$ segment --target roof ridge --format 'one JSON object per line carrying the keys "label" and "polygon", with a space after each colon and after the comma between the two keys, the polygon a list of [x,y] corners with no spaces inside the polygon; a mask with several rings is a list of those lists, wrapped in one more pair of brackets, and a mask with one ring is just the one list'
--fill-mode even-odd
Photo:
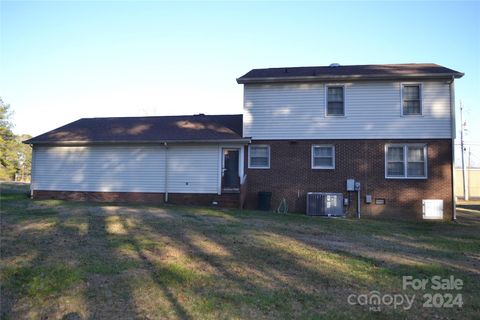
{"label": "roof ridge", "polygon": [[[335,68],[342,67],[359,67],[380,66],[401,66],[414,65],[435,66],[442,67],[442,66],[432,62],[427,62],[423,63],[401,63],[371,64],[350,64],[344,65],[340,64]],[[305,65],[303,66],[298,66],[290,67],[286,66],[282,67],[257,68],[251,69],[253,70],[257,70],[278,69],[287,69],[308,68],[328,68],[331,66],[329,65]]]}
{"label": "roof ridge", "polygon": [[146,118],[170,118],[191,117],[209,117],[230,116],[243,116],[243,114],[239,113],[237,114],[205,114],[199,115],[201,114],[181,115],[172,115],[150,116],[129,116],[107,117],[87,117],[81,118],[75,121],[83,120],[102,119],[125,119]]}

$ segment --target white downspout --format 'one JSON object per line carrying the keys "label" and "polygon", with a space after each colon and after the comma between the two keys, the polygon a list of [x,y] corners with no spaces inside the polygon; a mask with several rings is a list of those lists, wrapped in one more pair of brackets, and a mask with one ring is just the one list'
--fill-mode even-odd
{"label": "white downspout", "polygon": [[165,170],[164,175],[165,173],[165,177],[164,182],[165,180],[164,189],[164,202],[167,203],[168,203],[168,145],[165,141],[164,145],[165,151],[165,164],[164,166]]}
{"label": "white downspout", "polygon": [[456,207],[455,184],[455,144],[456,132],[455,105],[454,78],[452,75],[452,79],[450,83],[450,97],[451,119],[452,123],[451,126],[452,144],[451,142],[452,150],[452,195],[453,211],[452,220],[456,222]]}

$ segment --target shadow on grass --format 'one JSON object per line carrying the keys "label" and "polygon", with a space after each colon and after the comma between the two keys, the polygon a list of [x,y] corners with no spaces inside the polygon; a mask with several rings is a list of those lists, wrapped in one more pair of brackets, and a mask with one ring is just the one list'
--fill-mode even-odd
{"label": "shadow on grass", "polygon": [[[128,295],[128,290],[123,290],[123,299],[117,303],[118,307],[102,310],[102,300],[112,295],[105,295],[110,279],[102,279],[99,275],[117,274],[132,265],[120,260],[109,250],[103,250],[107,247],[104,217],[95,215],[84,215],[80,212],[72,212],[85,219],[84,232],[79,232],[79,229],[71,226],[72,208],[51,206],[44,202],[39,203],[20,197],[13,197],[2,195],[2,239],[1,254],[2,262],[6,262],[1,271],[2,281],[1,302],[2,318],[6,319],[27,316],[31,318],[61,318],[65,315],[58,310],[52,314],[51,307],[46,307],[50,301],[64,297],[78,298],[80,296],[86,299],[80,299],[85,305],[72,305],[68,307],[76,311],[65,313],[70,317],[90,318],[123,317],[136,317],[135,307]],[[121,288],[121,279],[116,279],[115,286]],[[78,216],[72,220],[79,220]]]}
{"label": "shadow on grass", "polygon": [[[466,223],[452,224],[418,223],[368,219],[360,221],[345,219],[318,219],[295,215],[276,215],[256,212],[200,208],[127,206],[46,201],[34,202],[20,197],[7,197],[2,222],[2,257],[10,266],[1,270],[5,285],[1,295],[3,315],[15,318],[32,315],[21,306],[27,304],[38,311],[38,317],[60,318],[75,314],[85,318],[273,318],[369,318],[373,317],[406,318],[410,314],[397,310],[388,310],[378,315],[358,306],[347,306],[346,297],[351,293],[374,289],[390,292],[401,291],[401,275],[428,276],[454,274],[469,281],[465,292],[474,298],[480,290],[477,278],[456,265],[468,254],[478,254],[475,245],[477,230]],[[55,311],[55,302],[64,297],[78,297],[80,305]],[[428,318],[455,316],[454,311],[430,310],[423,317]],[[420,264],[414,265],[399,261],[382,259],[389,256],[400,259],[405,256]],[[480,305],[471,301],[465,308],[467,315],[473,315]],[[439,258],[451,264],[442,264]]]}

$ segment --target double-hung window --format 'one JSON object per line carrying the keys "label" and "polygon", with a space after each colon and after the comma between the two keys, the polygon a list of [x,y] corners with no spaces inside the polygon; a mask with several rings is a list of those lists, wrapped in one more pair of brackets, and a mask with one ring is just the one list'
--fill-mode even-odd
{"label": "double-hung window", "polygon": [[250,145],[249,148],[249,158],[248,165],[249,163],[249,168],[260,169],[266,169],[270,168],[270,146],[266,145]]}
{"label": "double-hung window", "polygon": [[422,88],[421,84],[402,84],[402,115],[422,115]]}
{"label": "double-hung window", "polygon": [[312,145],[312,169],[335,169],[335,147],[332,145]]}
{"label": "double-hung window", "polygon": [[345,116],[345,99],[344,86],[338,85],[326,86],[326,116]]}
{"label": "double-hung window", "polygon": [[409,144],[393,144],[391,145],[387,145],[385,149],[386,153],[385,157],[386,173],[386,178],[422,179],[427,178],[427,145]]}

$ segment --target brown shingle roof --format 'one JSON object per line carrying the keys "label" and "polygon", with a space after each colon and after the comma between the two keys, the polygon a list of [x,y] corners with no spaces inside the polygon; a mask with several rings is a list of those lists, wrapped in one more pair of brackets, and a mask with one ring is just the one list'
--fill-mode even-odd
{"label": "brown shingle roof", "polygon": [[91,143],[114,142],[141,143],[162,142],[236,140],[242,139],[242,115],[189,115],[185,116],[132,117],[100,118],[83,118],[61,127],[35,137],[24,142],[29,144],[48,143]]}
{"label": "brown shingle roof", "polygon": [[343,79],[382,79],[425,78],[452,77],[459,78],[463,76],[463,73],[435,64],[429,63],[423,64],[400,64],[366,65],[325,66],[311,67],[276,68],[260,69],[254,69],[236,80],[240,83],[271,82],[292,81],[340,80]]}

